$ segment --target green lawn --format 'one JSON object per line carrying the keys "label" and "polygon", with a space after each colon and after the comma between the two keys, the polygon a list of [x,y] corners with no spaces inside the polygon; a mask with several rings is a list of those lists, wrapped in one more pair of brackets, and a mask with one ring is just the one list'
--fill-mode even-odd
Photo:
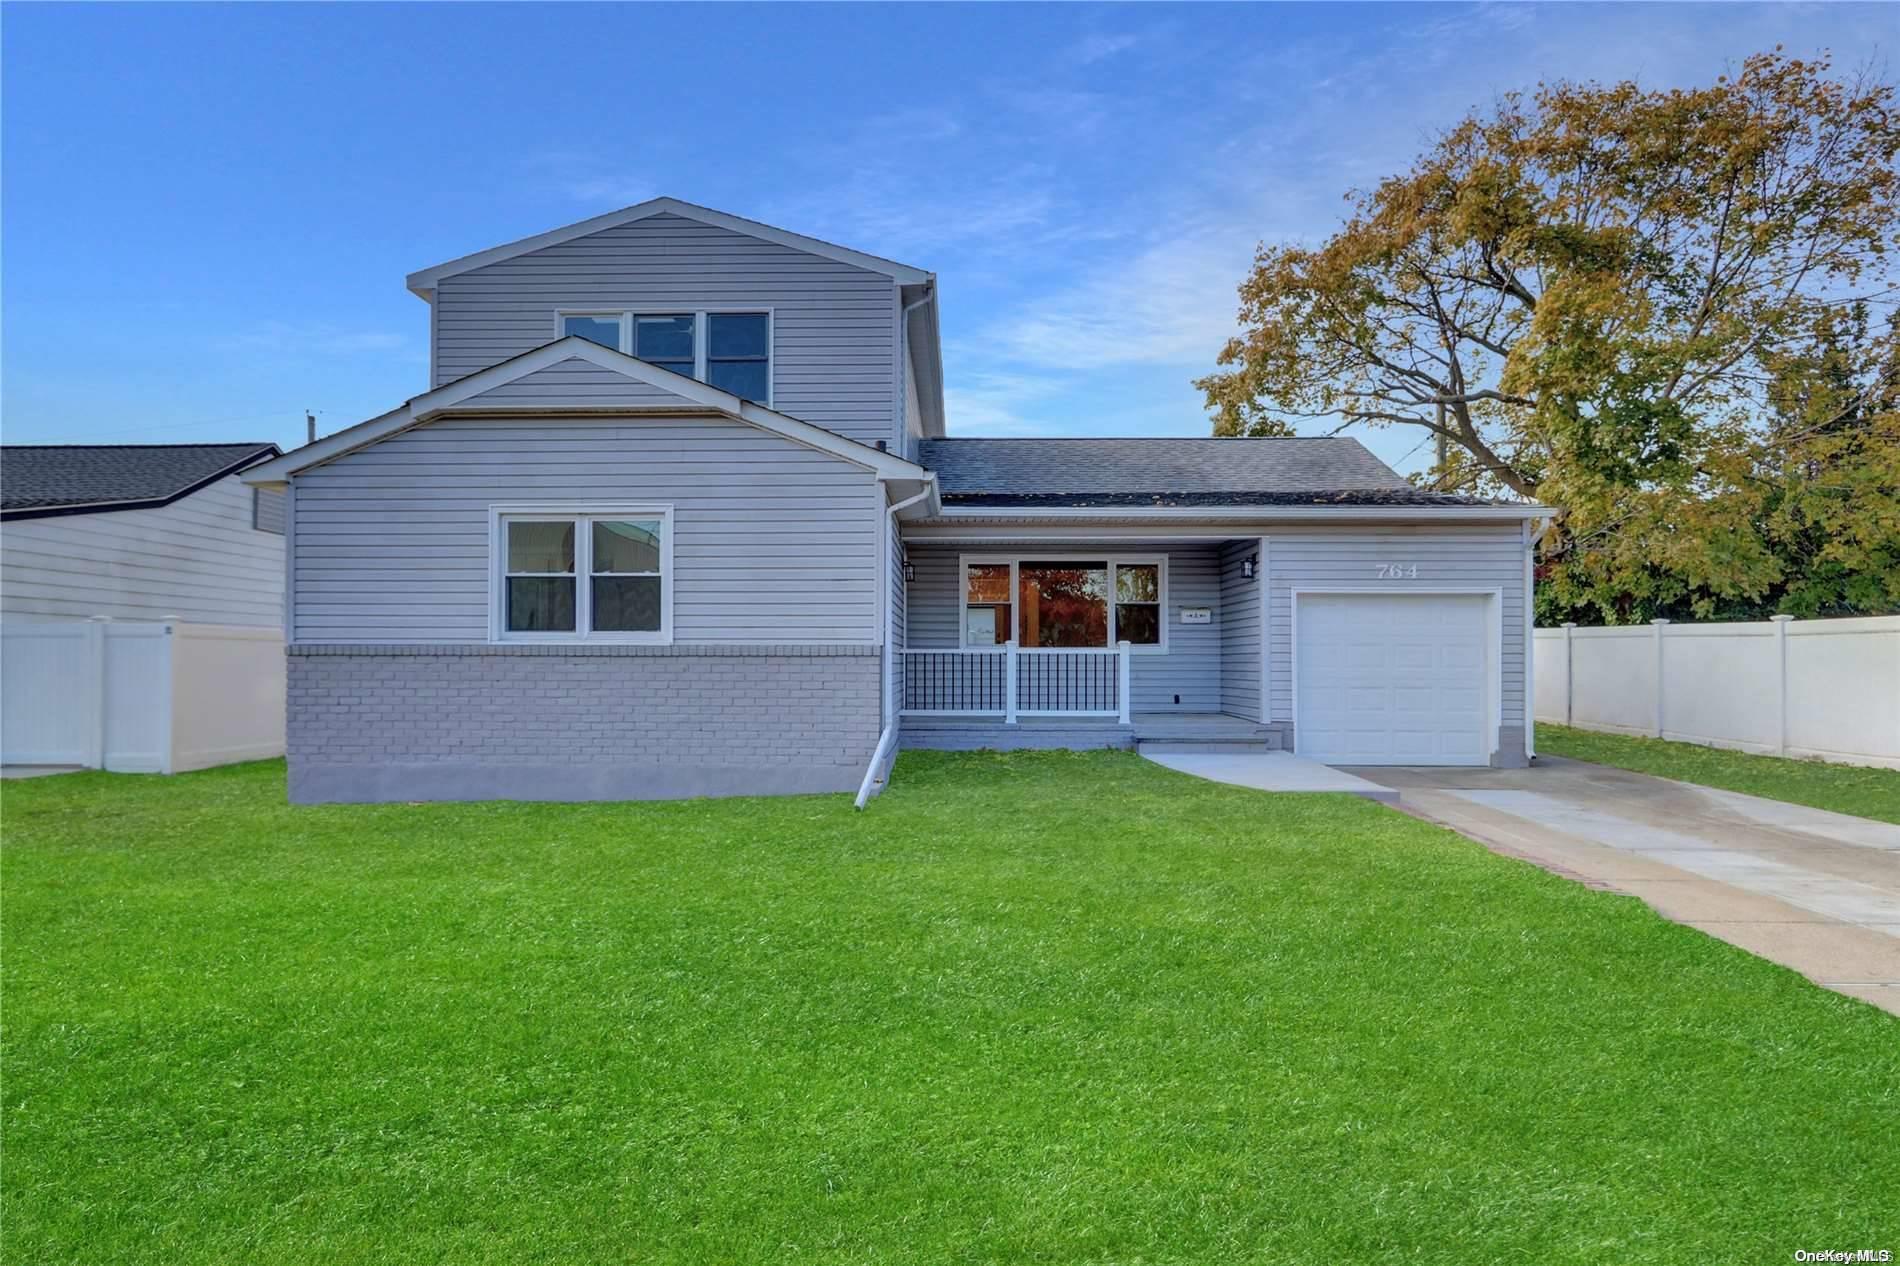
{"label": "green lawn", "polygon": [[1794,1249],[1893,1244],[1900,1206],[1890,1158],[1900,1130],[1900,1021],[1652,914],[1639,901],[1589,890],[1355,798],[1272,796],[1191,780],[1125,754],[905,755],[891,791],[860,815],[841,797],[641,805],[285,807],[278,763],[163,779],[86,773],[4,787],[4,1013],[2,1226],[7,1260],[111,1262],[1488,1262],[1787,1261]]}
{"label": "green lawn", "polygon": [[1702,785],[1900,824],[1900,770],[1877,769],[1735,752],[1689,743],[1607,734],[1539,722],[1535,730],[1538,754],[1568,757]]}

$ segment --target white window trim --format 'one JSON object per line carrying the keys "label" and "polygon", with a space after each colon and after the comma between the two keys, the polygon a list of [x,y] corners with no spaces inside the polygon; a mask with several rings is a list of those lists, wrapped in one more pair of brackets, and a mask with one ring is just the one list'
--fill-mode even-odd
{"label": "white window trim", "polygon": [[[965,649],[987,649],[989,644],[973,644],[968,641],[966,610],[968,603],[969,568],[973,565],[1007,564],[1010,568],[1009,587],[1010,628],[1013,636],[1018,632],[1016,608],[1021,564],[1105,560],[1108,566],[1109,608],[1108,641],[1105,650],[1117,647],[1117,603],[1114,599],[1117,567],[1128,565],[1156,565],[1158,574],[1159,642],[1153,645],[1131,645],[1131,653],[1139,655],[1167,654],[1170,639],[1169,558],[1164,554],[1129,554],[1081,550],[1056,554],[996,555],[959,555],[957,602],[958,647]],[[1087,648],[1018,647],[1018,654],[1059,653]]]}
{"label": "white window trim", "polygon": [[[538,503],[490,503],[489,508],[488,640],[493,643],[670,644],[673,640],[674,569],[673,564],[674,517],[671,503],[542,502]],[[505,524],[512,520],[551,521],[640,518],[662,520],[660,574],[661,585],[660,628],[656,631],[591,631],[591,533],[577,529],[575,542],[576,632],[508,632],[505,615],[507,560]]]}
{"label": "white window trim", "polygon": [[772,305],[738,305],[707,307],[653,305],[614,309],[563,307],[556,310],[552,333],[556,339],[566,336],[565,323],[570,316],[617,321],[620,329],[617,351],[633,357],[634,319],[640,316],[692,316],[694,320],[694,379],[703,383],[708,381],[709,317],[713,315],[764,315],[767,320],[767,400],[757,402],[768,408],[775,408],[776,374],[779,360],[776,345],[776,309]]}

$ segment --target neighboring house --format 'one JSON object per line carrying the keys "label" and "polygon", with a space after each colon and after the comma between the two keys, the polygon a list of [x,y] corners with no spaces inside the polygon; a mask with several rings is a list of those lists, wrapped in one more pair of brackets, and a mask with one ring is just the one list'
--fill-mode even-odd
{"label": "neighboring house", "polygon": [[1531,749],[1526,703],[1532,527],[1548,510],[1424,492],[1346,439],[946,439],[934,274],[671,199],[660,199],[415,273],[408,286],[431,305],[431,388],[392,411],[245,472],[249,482],[287,492],[290,794],[295,801],[646,797],[867,789],[895,747],[1128,746],[1150,737],[1278,745],[1332,763],[1522,764]]}
{"label": "neighboring house", "polygon": [[0,446],[0,630],[5,637],[0,694],[0,758],[8,763],[89,766],[128,771],[170,772],[283,752],[283,660],[284,508],[282,493],[246,485],[241,472],[281,454],[274,443]]}
{"label": "neighboring house", "polygon": [[280,454],[274,443],[0,446],[0,616],[137,619],[175,618],[217,625],[281,626],[284,567],[282,495],[245,485],[238,472]]}

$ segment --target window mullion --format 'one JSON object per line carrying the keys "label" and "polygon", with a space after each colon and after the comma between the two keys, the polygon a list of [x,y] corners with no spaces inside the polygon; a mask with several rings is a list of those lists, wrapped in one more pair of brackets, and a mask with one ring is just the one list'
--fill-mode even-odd
{"label": "window mullion", "polygon": [[707,360],[709,348],[709,318],[705,311],[695,313],[694,337],[695,357],[695,378],[703,383],[708,380]]}
{"label": "window mullion", "polygon": [[592,542],[591,519],[581,515],[575,519],[576,613],[577,632],[584,638],[593,634],[592,605]]}
{"label": "window mullion", "polygon": [[1009,617],[1007,641],[1015,642],[1020,640],[1020,629],[1018,623],[1019,579],[1019,559],[1012,558],[1009,563],[1009,588],[1008,597]]}

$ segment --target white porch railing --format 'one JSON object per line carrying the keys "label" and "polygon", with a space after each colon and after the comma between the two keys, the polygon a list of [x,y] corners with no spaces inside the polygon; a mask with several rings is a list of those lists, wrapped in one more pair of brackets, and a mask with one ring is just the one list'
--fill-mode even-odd
{"label": "white porch railing", "polygon": [[911,716],[999,716],[1012,725],[1022,716],[1111,717],[1130,724],[1131,644],[1125,641],[1112,648],[1062,649],[1021,649],[1014,641],[998,647],[906,650],[902,652],[901,712]]}

